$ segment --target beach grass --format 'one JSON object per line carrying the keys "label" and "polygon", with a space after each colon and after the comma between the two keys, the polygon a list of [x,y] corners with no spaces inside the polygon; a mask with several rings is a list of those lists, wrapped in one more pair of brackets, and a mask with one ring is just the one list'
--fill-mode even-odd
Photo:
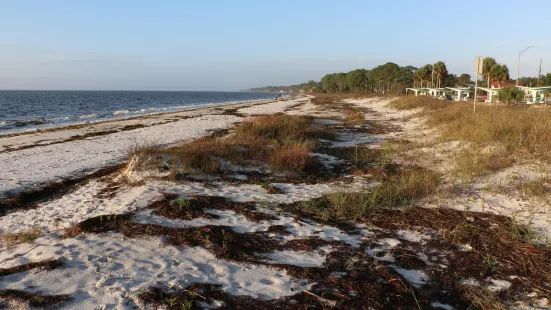
{"label": "beach grass", "polygon": [[520,161],[535,160],[546,162],[550,161],[551,141],[551,111],[544,109],[527,106],[495,105],[478,104],[475,114],[471,103],[460,103],[440,100],[426,96],[405,96],[392,101],[389,106],[400,110],[419,109],[418,115],[424,117],[429,128],[433,128],[437,131],[441,142],[452,141],[460,141],[469,143],[468,149],[459,151],[454,155],[454,165],[452,172],[464,182],[470,182],[473,178],[490,173],[496,172]]}
{"label": "beach grass", "polygon": [[178,146],[165,149],[151,148],[144,148],[132,151],[131,156],[140,158],[140,163],[158,167],[164,159],[168,158],[169,168],[173,174],[196,172],[211,174],[221,173],[225,168],[223,163],[242,164],[253,161],[258,161],[268,164],[271,169],[300,173],[306,168],[312,159],[310,154],[316,146],[318,139],[334,140],[338,136],[335,132],[328,128],[313,126],[313,118],[305,116],[299,116],[277,115],[278,116],[262,116],[250,118],[237,126],[229,135],[213,135],[195,140]]}
{"label": "beach grass", "polygon": [[32,227],[34,228],[16,233],[5,233],[0,235],[0,239],[9,247],[19,244],[24,243],[31,243],[35,240],[40,237],[43,232],[40,228],[36,227]]}
{"label": "beach grass", "polygon": [[551,135],[547,134],[551,131],[551,111],[544,109],[527,106],[493,105],[479,104],[474,114],[472,104],[444,101],[425,96],[405,96],[392,101],[389,106],[399,109],[409,109],[422,108],[421,115],[427,118],[427,125],[438,128],[444,140],[462,140],[477,143],[498,143],[504,146],[508,152],[520,152],[543,155],[551,150]]}
{"label": "beach grass", "polygon": [[412,206],[421,199],[435,192],[440,181],[440,175],[434,171],[414,166],[403,167],[390,164],[374,169],[373,175],[373,187],[359,192],[339,191],[317,199],[292,204],[287,207],[290,212],[305,214],[311,217],[325,221],[350,222],[361,220],[367,218],[381,210]]}
{"label": "beach grass", "polygon": [[361,125],[365,123],[365,118],[364,113],[360,112],[353,112],[345,115],[344,119],[345,123],[346,124],[350,126],[357,125]]}

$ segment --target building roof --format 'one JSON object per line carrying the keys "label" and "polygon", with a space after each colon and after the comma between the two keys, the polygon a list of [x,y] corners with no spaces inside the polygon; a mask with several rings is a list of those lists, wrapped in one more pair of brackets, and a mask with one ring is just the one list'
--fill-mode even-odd
{"label": "building roof", "polygon": [[499,88],[492,88],[482,87],[478,87],[476,88],[483,91],[496,93],[501,89]]}
{"label": "building roof", "polygon": [[[515,82],[504,82],[500,84],[499,81],[492,81],[492,83],[490,85],[491,88],[499,88],[504,87],[517,86],[516,84],[516,80]],[[518,86],[521,86],[522,86],[520,82]]]}
{"label": "building roof", "polygon": [[461,92],[474,91],[474,87],[446,87],[446,88],[451,90],[454,91]]}

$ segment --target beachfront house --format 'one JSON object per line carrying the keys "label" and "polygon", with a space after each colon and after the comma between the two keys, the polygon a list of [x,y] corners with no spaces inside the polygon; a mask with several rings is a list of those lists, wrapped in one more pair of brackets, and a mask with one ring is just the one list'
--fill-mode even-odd
{"label": "beachfront house", "polygon": [[444,88],[427,88],[428,92],[428,95],[434,97],[441,99],[445,99],[447,98],[447,94],[449,91]]}
{"label": "beachfront house", "polygon": [[406,88],[406,94],[409,94],[414,93],[415,96],[422,95],[428,95],[428,89],[426,88]]}
{"label": "beachfront house", "polygon": [[[525,94],[525,98],[527,103],[530,104],[542,103],[546,103],[546,99],[546,98],[545,94],[551,92],[551,86],[538,87],[534,87],[516,86],[519,88],[523,90]],[[548,101],[547,103],[551,103],[551,101]],[[551,99],[551,98],[548,98],[547,100]]]}
{"label": "beachfront house", "polygon": [[[537,87],[514,86],[524,91],[525,95],[524,101],[528,104],[551,103],[551,98],[546,98],[545,93],[551,93],[551,86]],[[491,88],[483,87],[479,87],[476,89],[486,92],[485,102],[497,102],[495,98],[502,87],[496,87],[493,84]],[[502,86],[507,87],[509,86]]]}
{"label": "beachfront house", "polygon": [[413,93],[416,95],[414,96],[422,95],[426,95],[442,99],[445,99],[448,91],[444,88],[406,88],[406,93]]}
{"label": "beachfront house", "polygon": [[477,90],[480,90],[485,92],[486,94],[486,96],[484,96],[484,102],[490,103],[493,102],[495,96],[496,98],[499,91],[502,88],[493,88],[481,87],[477,87]]}
{"label": "beachfront house", "polygon": [[454,95],[451,96],[453,101],[467,101],[468,99],[473,97],[474,93],[474,87],[446,87],[446,89]]}

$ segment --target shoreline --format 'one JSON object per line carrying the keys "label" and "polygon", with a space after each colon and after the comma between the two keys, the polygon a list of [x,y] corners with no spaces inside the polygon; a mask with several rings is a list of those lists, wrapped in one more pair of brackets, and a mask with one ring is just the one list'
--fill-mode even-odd
{"label": "shoreline", "polygon": [[[213,106],[193,108],[189,109],[167,112],[153,113],[145,115],[139,115],[121,118],[109,119],[86,123],[75,123],[42,129],[29,130],[21,132],[12,132],[0,133],[0,153],[10,152],[23,149],[48,145],[53,143],[70,142],[71,138],[80,135],[90,135],[88,136],[103,135],[100,133],[113,133],[120,130],[128,130],[131,126],[148,127],[157,125],[183,118],[192,117],[196,117],[202,113],[217,114],[225,114],[229,110],[279,102],[301,98],[302,96],[286,97],[279,101],[270,99],[249,101]],[[21,140],[20,137],[25,137],[25,140]]]}
{"label": "shoreline", "polygon": [[255,109],[258,105],[262,111],[264,106],[275,106],[284,108],[288,105],[295,105],[304,102],[309,97],[297,97],[276,101],[248,102],[145,116],[140,116],[132,119],[114,120],[90,124],[76,125],[29,133],[6,136],[0,136],[0,172],[0,197],[7,197],[13,194],[36,189],[45,185],[90,174],[104,167],[124,162],[126,155],[132,148],[145,145],[169,145],[199,138],[215,130],[226,129],[243,120],[246,114],[237,113],[237,109]]}
{"label": "shoreline", "polygon": [[[130,115],[125,116],[99,119],[88,121],[84,119],[79,121],[54,124],[56,123],[48,123],[42,125],[53,125],[51,126],[45,126],[41,128],[32,128],[33,126],[27,126],[19,127],[20,131],[16,128],[0,131],[0,139],[7,137],[29,134],[33,134],[39,132],[48,132],[74,128],[79,128],[83,126],[90,125],[129,120],[142,119],[150,117],[164,116],[190,111],[242,105],[243,104],[264,104],[277,101],[272,99],[260,99],[256,100],[250,100],[238,102],[216,103],[200,105],[191,105],[186,109],[177,109],[169,111],[164,111],[147,113]],[[289,96],[282,99],[283,101],[293,98]]]}

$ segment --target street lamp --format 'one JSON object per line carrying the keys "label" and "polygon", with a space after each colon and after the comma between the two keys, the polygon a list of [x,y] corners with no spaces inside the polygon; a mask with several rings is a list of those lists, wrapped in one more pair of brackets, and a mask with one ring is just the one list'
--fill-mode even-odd
{"label": "street lamp", "polygon": [[519,79],[520,73],[520,57],[522,53],[523,53],[530,48],[537,48],[534,46],[530,46],[518,52],[517,72],[517,74],[516,86],[518,86]]}

